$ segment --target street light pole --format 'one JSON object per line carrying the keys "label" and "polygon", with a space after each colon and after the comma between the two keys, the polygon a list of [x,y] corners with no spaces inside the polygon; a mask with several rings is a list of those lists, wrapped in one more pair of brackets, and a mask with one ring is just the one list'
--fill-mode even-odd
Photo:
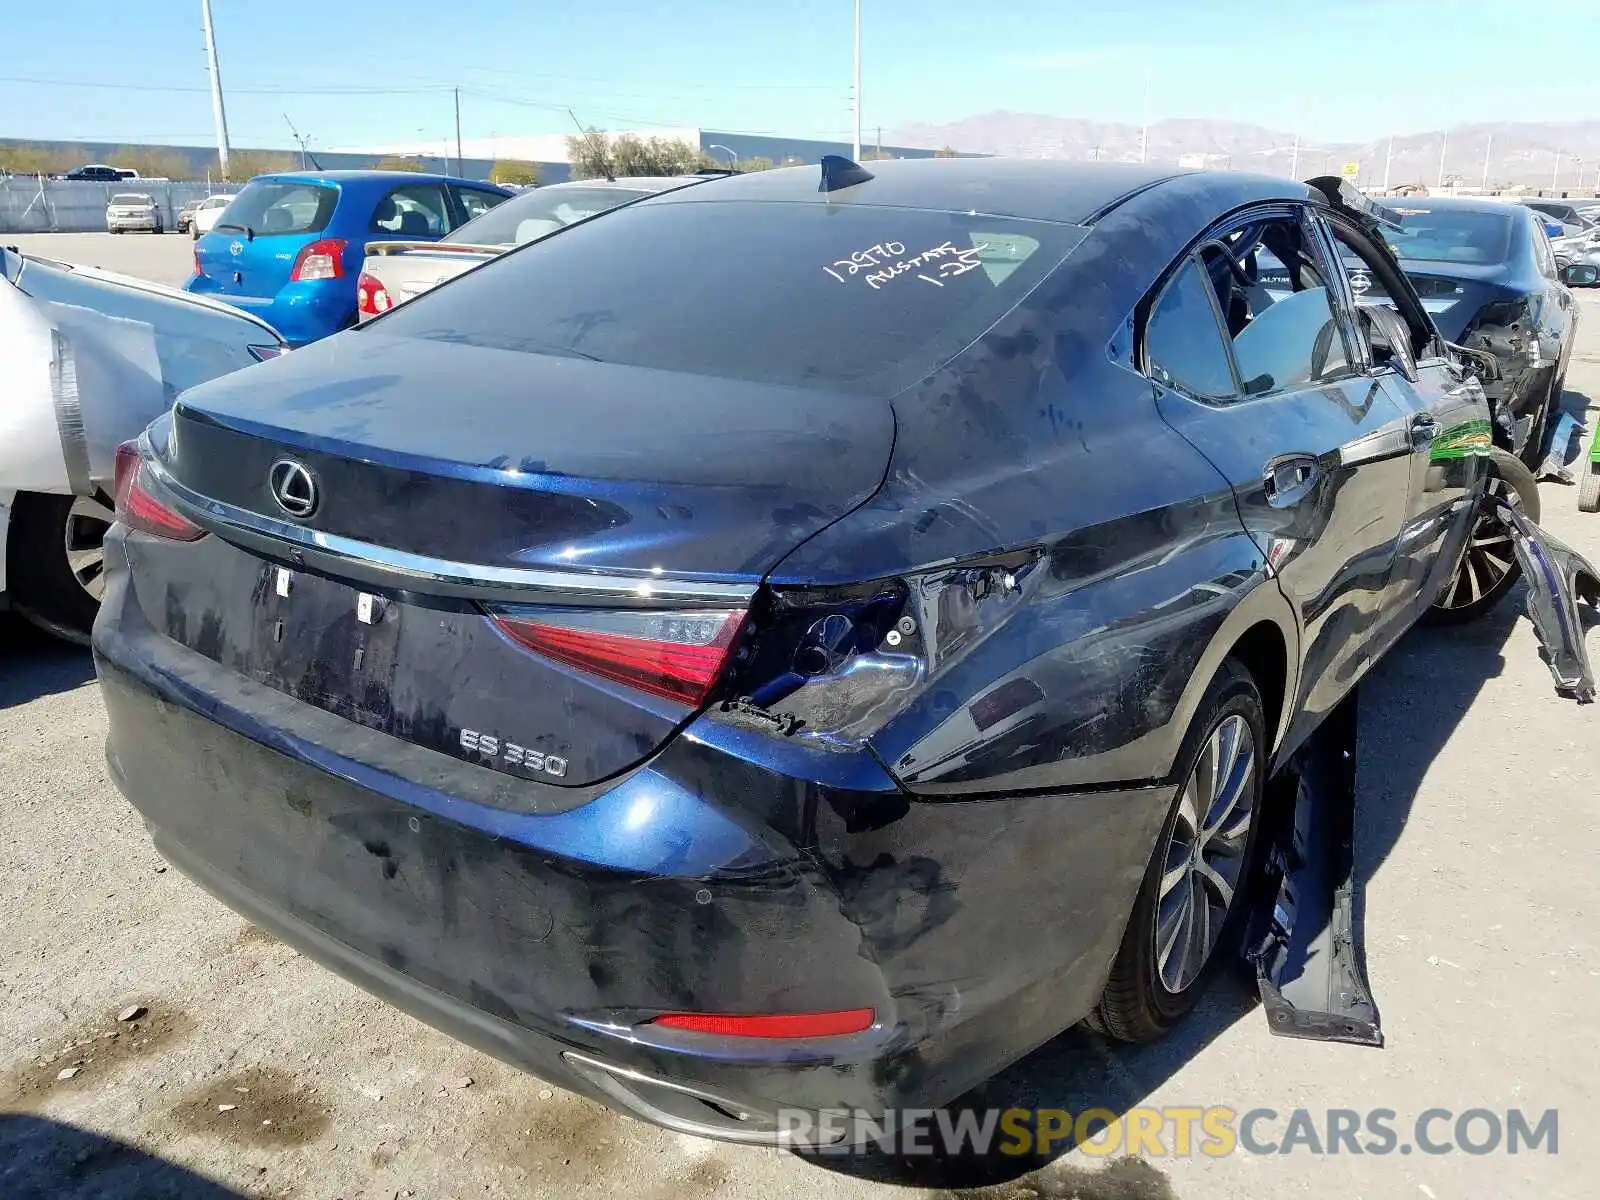
{"label": "street light pole", "polygon": [[1385,193],[1389,191],[1391,184],[1391,174],[1393,155],[1394,141],[1393,134],[1388,138],[1382,188]]}
{"label": "street light pole", "polygon": [[1444,188],[1446,168],[1446,158],[1448,151],[1448,134],[1446,130],[1443,136],[1443,142],[1441,150],[1438,185],[1441,189]]}
{"label": "street light pole", "polygon": [[1485,151],[1481,188],[1485,193],[1488,189],[1491,165],[1491,159],[1493,144],[1492,132],[1489,136]]}
{"label": "street light pole", "polygon": [[707,150],[719,150],[723,151],[729,155],[730,165],[730,169],[737,170],[738,155],[730,147],[719,144],[708,144]]}
{"label": "street light pole", "polygon": [[218,146],[220,175],[225,179],[229,176],[229,143],[219,64],[214,35],[210,0],[202,0],[203,33],[210,77],[215,130]]}
{"label": "street light pole", "polygon": [[1558,187],[1559,174],[1562,154],[1562,150],[1558,149],[1556,153],[1553,168],[1551,190],[1556,191]]}
{"label": "street light pole", "polygon": [[859,162],[861,158],[861,9],[860,0],[855,0],[854,11],[854,70],[853,97],[854,135],[852,161]]}

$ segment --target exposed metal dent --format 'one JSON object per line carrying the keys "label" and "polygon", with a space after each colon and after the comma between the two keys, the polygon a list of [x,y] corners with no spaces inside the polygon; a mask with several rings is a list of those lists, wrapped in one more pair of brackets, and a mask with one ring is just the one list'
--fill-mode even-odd
{"label": "exposed metal dent", "polygon": [[1353,853],[1358,690],[1351,689],[1275,782],[1276,797],[1262,817],[1275,823],[1262,828],[1266,851],[1245,946],[1246,957],[1254,966],[1258,988],[1271,1032],[1281,1036],[1381,1047],[1383,1043],[1379,1014],[1368,985],[1355,915],[1355,879]]}
{"label": "exposed metal dent", "polygon": [[1514,550],[1529,586],[1527,611],[1544,651],[1557,691],[1585,703],[1593,702],[1597,690],[1585,643],[1585,628],[1579,608],[1580,599],[1594,608],[1600,603],[1600,572],[1578,553],[1528,519],[1517,509],[1500,501],[1501,514],[1511,530]]}

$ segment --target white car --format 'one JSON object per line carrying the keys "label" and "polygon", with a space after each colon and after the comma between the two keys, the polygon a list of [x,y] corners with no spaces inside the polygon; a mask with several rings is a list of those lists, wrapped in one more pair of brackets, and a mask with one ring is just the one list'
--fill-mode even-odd
{"label": "white car", "polygon": [[40,627],[85,643],[103,592],[101,540],[113,519],[112,495],[116,445],[136,436],[186,388],[285,352],[286,344],[267,323],[221,302],[97,269],[70,265],[0,247],[0,608],[9,604]]}
{"label": "white car", "polygon": [[160,207],[151,195],[140,193],[120,193],[112,196],[106,211],[107,230],[114,234],[135,230],[143,230],[158,234],[164,232],[164,224]]}
{"label": "white car", "polygon": [[204,199],[195,208],[191,225],[192,234],[195,240],[205,233],[210,232],[233,199],[234,195],[214,195]]}

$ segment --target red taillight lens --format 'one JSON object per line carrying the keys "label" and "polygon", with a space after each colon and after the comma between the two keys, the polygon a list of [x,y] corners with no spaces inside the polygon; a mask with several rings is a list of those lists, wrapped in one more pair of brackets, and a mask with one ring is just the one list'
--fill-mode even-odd
{"label": "red taillight lens", "polygon": [[347,243],[343,238],[323,238],[310,243],[301,249],[295,260],[290,277],[291,282],[334,279],[343,277],[342,256]]}
{"label": "red taillight lens", "polygon": [[866,1031],[874,1022],[874,1009],[858,1009],[812,1013],[740,1015],[673,1013],[654,1018],[649,1024],[685,1031],[723,1036],[778,1039],[799,1039],[850,1035]]}
{"label": "red taillight lens", "polygon": [[490,614],[500,628],[518,644],[554,660],[667,699],[697,706],[705,700],[722,672],[746,615],[743,610],[686,611],[639,611],[520,607],[495,610]]}
{"label": "red taillight lens", "polygon": [[197,277],[204,274],[200,259],[200,255],[197,247],[193,253],[193,275]]}
{"label": "red taillight lens", "polygon": [[387,311],[393,307],[393,301],[383,284],[369,273],[363,272],[358,276],[358,309],[363,315],[374,316]]}
{"label": "red taillight lens", "polygon": [[136,442],[128,441],[118,447],[115,460],[115,509],[117,520],[127,528],[178,541],[194,541],[204,536],[205,531],[161,503],[146,491],[140,482],[141,462]]}

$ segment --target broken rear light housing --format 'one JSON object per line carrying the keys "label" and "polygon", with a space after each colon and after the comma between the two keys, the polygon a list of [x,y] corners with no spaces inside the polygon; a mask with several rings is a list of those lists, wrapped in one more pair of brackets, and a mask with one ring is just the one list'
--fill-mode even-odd
{"label": "broken rear light housing", "polygon": [[489,615],[502,632],[517,644],[550,659],[656,696],[695,707],[705,701],[721,676],[747,615],[745,610],[624,610],[537,606],[506,606],[489,609]]}
{"label": "broken rear light housing", "polygon": [[875,1014],[872,1008],[820,1012],[772,1014],[729,1014],[669,1013],[658,1016],[646,1023],[659,1027],[716,1036],[770,1039],[799,1039],[846,1036],[867,1031],[874,1024]]}
{"label": "broken rear light housing", "polygon": [[126,528],[171,540],[190,542],[205,536],[205,531],[151,495],[142,482],[143,466],[137,442],[128,440],[117,448],[114,468],[115,510],[117,521]]}

